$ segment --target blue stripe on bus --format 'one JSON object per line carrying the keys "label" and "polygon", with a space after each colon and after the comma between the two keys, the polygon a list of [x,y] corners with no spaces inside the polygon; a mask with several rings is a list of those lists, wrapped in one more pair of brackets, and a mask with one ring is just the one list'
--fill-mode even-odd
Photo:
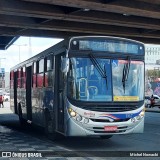
{"label": "blue stripe on bus", "polygon": [[106,118],[104,117],[109,118],[116,120],[117,119],[121,119],[132,118],[139,115],[141,111],[140,111],[136,113],[127,113],[123,114],[125,113],[119,114],[102,114],[98,117],[101,118],[99,117],[103,118],[101,117]]}

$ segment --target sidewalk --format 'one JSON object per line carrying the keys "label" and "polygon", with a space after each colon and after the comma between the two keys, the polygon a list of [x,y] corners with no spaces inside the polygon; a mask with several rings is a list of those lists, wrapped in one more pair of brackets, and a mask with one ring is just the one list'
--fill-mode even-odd
{"label": "sidewalk", "polygon": [[0,108],[0,126],[5,123],[10,123],[8,124],[12,123],[13,120],[14,122],[17,121],[15,122],[19,121],[19,119],[17,115],[13,113],[10,109],[10,103],[8,102],[4,102],[4,108]]}
{"label": "sidewalk", "polygon": [[10,102],[4,102],[4,107],[3,109],[1,105],[0,111],[0,114],[8,114],[13,113],[10,109]]}

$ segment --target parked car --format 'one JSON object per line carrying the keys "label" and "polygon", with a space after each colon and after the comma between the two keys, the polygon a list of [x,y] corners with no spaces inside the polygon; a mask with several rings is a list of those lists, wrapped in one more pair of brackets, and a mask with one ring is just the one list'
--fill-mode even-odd
{"label": "parked car", "polygon": [[9,101],[10,99],[10,94],[8,93],[6,93],[2,96],[4,96],[4,101]]}

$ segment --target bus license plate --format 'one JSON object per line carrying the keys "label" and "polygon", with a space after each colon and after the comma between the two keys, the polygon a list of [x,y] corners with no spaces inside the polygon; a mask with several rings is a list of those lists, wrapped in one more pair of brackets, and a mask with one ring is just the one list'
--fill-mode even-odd
{"label": "bus license plate", "polygon": [[106,131],[117,131],[117,126],[105,126],[104,129]]}

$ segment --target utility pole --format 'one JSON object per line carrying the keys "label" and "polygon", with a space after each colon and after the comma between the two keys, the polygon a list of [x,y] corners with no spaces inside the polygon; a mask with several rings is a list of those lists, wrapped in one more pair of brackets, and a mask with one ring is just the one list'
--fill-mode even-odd
{"label": "utility pole", "polygon": [[20,48],[23,46],[27,46],[27,44],[23,44],[21,45],[17,44],[13,44],[11,45],[18,46],[19,52],[19,64],[21,61],[21,53]]}

